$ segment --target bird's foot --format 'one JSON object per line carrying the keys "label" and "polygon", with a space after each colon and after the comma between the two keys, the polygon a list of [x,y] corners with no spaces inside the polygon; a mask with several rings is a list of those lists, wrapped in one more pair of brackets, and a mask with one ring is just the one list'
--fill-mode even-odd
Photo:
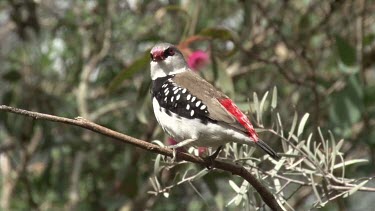
{"label": "bird's foot", "polygon": [[166,148],[171,149],[172,149],[172,153],[174,154],[172,154],[171,163],[175,163],[177,159],[177,150],[180,150],[178,149],[179,147],[177,143],[176,145],[172,145],[166,146]]}
{"label": "bird's foot", "polygon": [[171,163],[175,163],[176,161],[177,156],[177,152],[176,148],[171,148],[173,152],[171,153],[173,153],[172,156]]}
{"label": "bird's foot", "polygon": [[168,148],[173,150],[173,152],[172,163],[173,163],[177,160],[176,158],[177,152],[175,151],[179,150],[180,151],[179,147],[180,148],[181,148],[197,140],[195,139],[189,139],[182,141],[174,145],[165,146]]}

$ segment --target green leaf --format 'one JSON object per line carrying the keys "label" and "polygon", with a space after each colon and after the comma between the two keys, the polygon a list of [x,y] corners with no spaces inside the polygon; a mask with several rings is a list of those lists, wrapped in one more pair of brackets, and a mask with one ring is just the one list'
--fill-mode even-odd
{"label": "green leaf", "polygon": [[[225,93],[230,96],[234,96],[234,87],[232,78],[230,77],[225,69],[226,69],[222,63],[218,62],[217,61],[216,69],[215,71],[214,69],[214,74],[216,74],[216,77],[217,77],[215,83],[216,87],[223,91]],[[216,70],[216,73],[215,72]]]}
{"label": "green leaf", "polygon": [[136,73],[141,70],[145,70],[148,69],[148,65],[150,60],[149,51],[150,50],[147,50],[146,53],[134,60],[132,64],[131,64],[126,68],[121,71],[110,83],[108,87],[108,91],[111,92],[115,90],[124,80],[129,78],[133,76]]}
{"label": "green leaf", "polygon": [[338,53],[339,57],[343,64],[344,64],[347,66],[354,66],[356,63],[356,53],[355,48],[350,45],[345,39],[338,35],[335,36],[336,42],[336,46]]}
{"label": "green leaf", "polygon": [[365,46],[370,45],[374,42],[375,38],[375,34],[371,33],[372,34],[368,34],[364,37],[363,41],[363,45]]}
{"label": "green leaf", "polygon": [[172,12],[179,12],[189,17],[189,13],[182,7],[175,5],[170,5],[163,7],[159,9],[156,13],[161,13],[165,14],[164,13],[169,11]]}
{"label": "green leaf", "polygon": [[364,101],[366,107],[367,105],[367,107],[375,105],[375,85],[370,85],[366,87],[365,86],[364,93]]}
{"label": "green leaf", "polygon": [[[6,92],[5,93],[2,98],[2,104],[7,105],[11,105],[11,104],[13,100],[16,95],[15,95],[13,90],[10,90]],[[4,111],[3,113],[5,113]]]}
{"label": "green leaf", "polygon": [[18,71],[12,70],[9,71],[3,75],[2,76],[3,79],[11,82],[15,82],[19,80],[20,78],[21,80],[21,75]]}
{"label": "green leaf", "polygon": [[141,101],[145,101],[143,100],[147,97],[149,97],[148,94],[150,90],[151,82],[151,77],[144,77],[141,85],[138,91],[138,95],[137,98],[138,104]]}
{"label": "green leaf", "polygon": [[348,77],[346,83],[346,87],[339,92],[333,94],[331,99],[329,99],[333,101],[329,105],[330,114],[330,118],[332,122],[335,126],[335,133],[340,133],[341,136],[346,137],[350,136],[352,132],[351,126],[361,120],[361,116],[363,112],[364,106],[363,101],[364,92],[361,86],[358,74],[353,74]]}
{"label": "green leaf", "polygon": [[222,28],[205,28],[207,29],[203,29],[199,34],[200,35],[209,37],[214,39],[229,40],[233,40],[233,36],[231,32],[229,30]]}

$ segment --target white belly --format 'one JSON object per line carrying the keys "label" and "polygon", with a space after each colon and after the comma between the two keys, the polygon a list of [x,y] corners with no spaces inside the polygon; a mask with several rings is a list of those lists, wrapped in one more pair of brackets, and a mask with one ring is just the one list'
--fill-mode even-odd
{"label": "white belly", "polygon": [[230,128],[220,125],[209,122],[207,124],[203,124],[199,119],[190,119],[181,117],[179,118],[173,113],[170,115],[166,114],[165,109],[160,107],[158,101],[153,97],[153,107],[156,119],[159,123],[165,132],[172,136],[177,142],[180,142],[188,139],[192,139],[197,140],[191,144],[192,146],[203,147],[217,147],[225,144],[229,142],[235,142],[247,144],[252,144],[252,139],[244,134]]}

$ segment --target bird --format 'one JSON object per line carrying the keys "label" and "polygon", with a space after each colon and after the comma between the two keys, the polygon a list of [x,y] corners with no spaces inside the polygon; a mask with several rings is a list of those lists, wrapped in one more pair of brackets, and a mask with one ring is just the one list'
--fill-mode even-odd
{"label": "bird", "polygon": [[178,143],[169,147],[174,149],[186,146],[218,148],[214,154],[214,159],[226,143],[234,142],[242,144],[255,145],[259,147],[276,160],[280,159],[279,155],[259,137],[249,119],[236,105],[230,98],[189,68],[181,51],[175,46],[169,43],[159,43],[154,46],[150,52],[151,59],[150,64],[151,77],[152,81],[150,90],[154,114],[157,121],[164,131],[174,138]]}

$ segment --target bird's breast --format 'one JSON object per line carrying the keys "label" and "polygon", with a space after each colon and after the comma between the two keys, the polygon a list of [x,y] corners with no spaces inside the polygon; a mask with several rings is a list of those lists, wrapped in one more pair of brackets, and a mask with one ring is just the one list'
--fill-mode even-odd
{"label": "bird's breast", "polygon": [[170,116],[173,114],[178,118],[195,119],[199,120],[204,124],[211,122],[215,121],[209,118],[209,112],[207,107],[202,100],[198,98],[194,95],[190,93],[188,89],[180,86],[173,81],[173,76],[171,77],[160,78],[153,81],[152,92],[152,97],[158,102],[159,110],[163,110],[166,114]]}

